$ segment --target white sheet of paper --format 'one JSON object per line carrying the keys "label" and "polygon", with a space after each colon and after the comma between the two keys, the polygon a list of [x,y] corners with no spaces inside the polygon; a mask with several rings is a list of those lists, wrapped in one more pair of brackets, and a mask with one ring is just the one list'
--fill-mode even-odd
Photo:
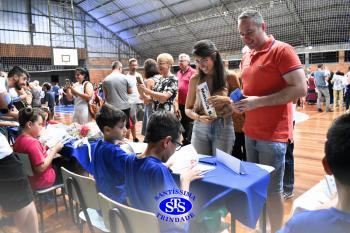
{"label": "white sheet of paper", "polygon": [[39,140],[44,144],[50,148],[60,141],[61,141],[69,136],[66,130],[66,126],[62,124],[57,124],[55,125],[48,125],[46,129],[44,129],[42,135],[41,135]]}
{"label": "white sheet of paper", "polygon": [[267,172],[271,173],[276,169],[274,167],[267,165],[259,164],[255,164],[262,169],[266,170]]}
{"label": "white sheet of paper", "polygon": [[[215,169],[215,166],[214,166],[200,163],[196,163],[198,164],[193,168],[198,170],[202,172],[200,174],[202,175],[210,171]],[[172,166],[172,169],[173,173],[176,174],[181,174],[188,169],[189,166],[185,167],[183,167],[179,169],[175,169],[175,171]]]}
{"label": "white sheet of paper", "polygon": [[245,170],[244,169],[242,165],[241,167],[241,161],[238,159],[229,154],[226,153],[218,149],[216,149],[216,155],[217,161],[221,162],[222,163],[226,166],[231,169],[238,174],[245,174]]}
{"label": "white sheet of paper", "polygon": [[173,172],[179,170],[181,170],[190,166],[192,160],[193,161],[198,161],[198,154],[194,148],[190,143],[189,145],[183,146],[180,150],[175,152],[169,159],[167,162],[167,164],[171,164],[171,168]]}
{"label": "white sheet of paper", "polygon": [[205,164],[198,163],[199,156],[197,152],[194,147],[190,144],[189,145],[183,146],[180,150],[175,152],[169,159],[166,164],[171,164],[170,169],[176,174],[180,174],[190,167],[192,161],[198,162],[194,169],[197,169],[201,171],[201,175],[216,168],[213,166]]}
{"label": "white sheet of paper", "polygon": [[337,190],[335,180],[333,174],[332,176],[328,175],[325,175],[325,179],[327,186],[327,190],[325,190],[325,194],[326,192],[329,197],[330,197],[337,193]]}

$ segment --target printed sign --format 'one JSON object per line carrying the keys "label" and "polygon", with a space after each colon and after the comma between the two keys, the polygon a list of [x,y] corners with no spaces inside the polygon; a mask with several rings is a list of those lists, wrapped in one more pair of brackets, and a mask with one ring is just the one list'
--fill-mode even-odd
{"label": "printed sign", "polygon": [[192,193],[182,190],[176,189],[172,189],[174,190],[169,190],[162,192],[155,196],[155,200],[158,204],[158,210],[156,214],[157,218],[160,220],[168,222],[185,222],[195,217],[195,215],[192,210],[193,210],[193,203],[196,198]]}
{"label": "printed sign", "polygon": [[206,114],[207,115],[213,117],[217,117],[216,111],[215,110],[213,106],[209,104],[208,99],[210,96],[210,94],[208,86],[206,82],[202,83],[197,86],[201,100],[202,105]]}

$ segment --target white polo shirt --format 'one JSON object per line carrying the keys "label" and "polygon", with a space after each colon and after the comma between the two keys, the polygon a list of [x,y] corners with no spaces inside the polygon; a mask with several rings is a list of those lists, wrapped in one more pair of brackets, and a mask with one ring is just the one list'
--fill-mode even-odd
{"label": "white polo shirt", "polygon": [[[13,151],[9,144],[7,139],[4,135],[0,133],[0,159],[2,159],[6,157],[7,156],[11,155]],[[0,77],[0,94],[8,92],[7,85],[7,81],[5,77]]]}

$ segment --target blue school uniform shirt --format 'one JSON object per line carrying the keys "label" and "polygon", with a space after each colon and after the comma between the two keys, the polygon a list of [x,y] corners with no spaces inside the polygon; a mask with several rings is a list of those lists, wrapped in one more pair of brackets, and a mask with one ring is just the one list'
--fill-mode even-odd
{"label": "blue school uniform shirt", "polygon": [[96,144],[92,158],[93,167],[96,184],[98,191],[104,194],[108,197],[120,203],[125,203],[126,198],[125,181],[124,176],[125,160],[129,155],[121,149],[119,145],[112,144],[112,143],[101,140]]}
{"label": "blue school uniform shirt", "polygon": [[[126,161],[125,174],[125,183],[128,197],[129,197],[132,207],[157,214],[158,210],[158,204],[155,199],[159,192],[175,189],[179,189],[169,170],[158,158],[150,156],[145,158],[138,158],[135,156],[129,156]],[[185,226],[180,224],[176,225],[165,221],[159,220],[160,228],[161,232],[174,233],[185,232],[184,229]]]}
{"label": "blue school uniform shirt", "polygon": [[313,211],[307,211],[297,214],[290,219],[286,224],[278,233],[346,233],[350,232],[350,214],[341,211],[335,208],[330,208],[328,209],[324,209]]}

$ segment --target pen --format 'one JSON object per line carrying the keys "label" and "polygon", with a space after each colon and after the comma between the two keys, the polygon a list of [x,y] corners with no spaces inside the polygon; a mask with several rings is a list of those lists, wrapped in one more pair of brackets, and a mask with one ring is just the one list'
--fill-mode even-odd
{"label": "pen", "polygon": [[207,164],[215,166],[217,165],[216,162],[203,161],[199,160],[200,164],[201,163]]}

